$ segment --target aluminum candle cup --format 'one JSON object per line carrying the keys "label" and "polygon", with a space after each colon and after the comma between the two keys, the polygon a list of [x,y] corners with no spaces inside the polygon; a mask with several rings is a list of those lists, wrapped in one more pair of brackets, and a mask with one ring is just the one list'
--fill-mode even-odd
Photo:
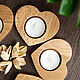
{"label": "aluminum candle cup", "polygon": [[1,19],[0,20],[0,33],[2,31],[3,27],[3,23]]}
{"label": "aluminum candle cup", "polygon": [[39,38],[40,37],[45,33],[46,27],[45,23],[41,18],[37,17],[33,17],[29,19],[28,19],[25,25],[25,30],[28,36],[32,37],[33,38]]}
{"label": "aluminum candle cup", "polygon": [[54,50],[45,50],[45,52],[44,50],[40,56],[40,63],[42,67],[43,68],[47,70],[47,71],[51,71],[56,69],[60,66],[61,60],[61,58],[58,52]]}

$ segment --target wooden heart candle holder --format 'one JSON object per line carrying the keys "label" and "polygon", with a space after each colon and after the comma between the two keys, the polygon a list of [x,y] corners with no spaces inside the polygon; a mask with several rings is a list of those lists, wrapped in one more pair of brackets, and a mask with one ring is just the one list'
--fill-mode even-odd
{"label": "wooden heart candle holder", "polygon": [[[37,49],[37,50],[33,52],[31,56],[35,67],[40,76],[43,78],[41,79],[38,79],[38,78],[34,76],[34,77],[30,75],[23,74],[19,74],[16,79],[17,80],[23,80],[21,79],[26,80],[42,80],[42,79],[44,80],[64,80],[65,76],[66,78],[67,72],[67,68],[66,64],[70,59],[72,55],[72,51],[71,47],[68,42],[64,41],[66,40],[58,39],[55,39],[51,40],[45,43]],[[46,50],[54,50],[56,51],[60,54],[61,58],[60,62],[61,60],[61,62],[59,66],[54,70],[52,70],[50,71],[43,68],[40,63],[40,58],[43,51],[45,51]],[[49,62],[50,57],[48,60]],[[46,53],[45,57],[47,55]]]}
{"label": "wooden heart candle holder", "polygon": [[[50,39],[54,36],[56,36],[54,35],[58,32],[60,24],[58,17],[53,13],[49,11],[40,12],[36,7],[29,5],[27,5],[22,7],[17,11],[15,19],[16,27],[19,33],[25,42],[30,46],[41,43]],[[40,21],[41,25],[42,23],[43,24],[39,19],[43,20],[43,21],[45,24],[46,28],[44,29],[46,29],[41,36],[37,37],[38,38],[32,37],[31,37],[27,34],[26,33],[25,28],[26,22],[30,19],[34,17],[35,18],[40,18],[36,20],[37,21],[32,20],[31,24],[33,21],[34,23],[37,22],[39,23],[38,24],[40,23],[38,21]],[[37,31],[33,31],[33,35],[35,32]],[[42,25],[40,26],[42,27],[44,25]],[[44,30],[42,28],[40,29]],[[36,26],[37,23],[35,24]],[[30,25],[29,23],[28,25]],[[30,24],[30,21],[29,22]]]}
{"label": "wooden heart candle holder", "polygon": [[2,41],[7,35],[11,30],[13,26],[13,14],[10,8],[4,5],[0,5],[0,41]]}
{"label": "wooden heart candle holder", "polygon": [[44,80],[38,77],[26,74],[19,74],[16,79],[17,80]]}

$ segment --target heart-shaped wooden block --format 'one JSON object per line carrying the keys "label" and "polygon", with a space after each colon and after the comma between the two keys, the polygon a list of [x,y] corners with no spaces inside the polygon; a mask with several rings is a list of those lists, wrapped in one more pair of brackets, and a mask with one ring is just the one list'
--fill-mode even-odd
{"label": "heart-shaped wooden block", "polygon": [[[29,46],[41,43],[50,39],[58,32],[60,24],[58,17],[53,13],[49,11],[40,12],[36,7],[29,5],[27,5],[22,7],[17,11],[15,19],[15,21],[17,29],[19,33],[23,39]],[[45,22],[46,26],[46,29],[44,33],[41,37],[35,38],[33,38],[26,34],[25,27],[26,22],[31,18],[33,17],[36,17],[41,19]],[[33,31],[35,32],[31,34],[33,34],[37,31]],[[31,23],[34,22],[33,20]]]}
{"label": "heart-shaped wooden block", "polygon": [[[64,80],[64,79],[67,74],[67,68],[66,64],[70,59],[72,55],[72,51],[71,47],[68,42],[64,41],[66,40],[58,39],[55,39],[51,40],[45,43],[41,46],[35,51],[33,52],[31,56],[32,56],[32,59],[36,69],[39,74],[43,79],[44,80]],[[58,52],[59,53],[61,57],[60,61],[60,65],[54,70],[50,70],[52,71],[44,69],[43,67],[44,65],[44,68],[46,63],[47,64],[47,67],[48,69],[50,67],[51,68],[56,64],[52,65],[53,63],[52,61],[52,63],[48,64],[47,63],[50,61],[54,60],[55,58],[55,62],[54,63],[56,63],[57,65],[58,61],[56,60],[59,60],[57,56],[56,57],[54,54],[55,52],[52,54],[51,53],[48,54],[49,56],[46,56],[47,54],[47,51],[46,54],[45,53],[43,54],[44,56],[41,57],[42,53],[44,51],[47,50],[54,50]],[[43,62],[44,64],[41,65],[41,59],[42,57],[42,62],[43,60],[42,64]],[[52,57],[53,55],[54,55],[54,57]],[[49,54],[50,54],[51,54],[50,56]],[[45,62],[44,61],[45,59]]]}
{"label": "heart-shaped wooden block", "polygon": [[13,14],[10,8],[4,5],[0,5],[0,41],[2,41],[7,35],[11,30],[13,26]]}
{"label": "heart-shaped wooden block", "polygon": [[16,78],[15,80],[44,80],[38,77],[26,74],[19,74]]}

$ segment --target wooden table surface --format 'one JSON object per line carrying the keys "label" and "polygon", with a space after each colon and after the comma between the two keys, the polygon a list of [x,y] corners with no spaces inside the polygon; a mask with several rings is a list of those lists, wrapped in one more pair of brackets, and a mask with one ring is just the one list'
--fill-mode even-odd
{"label": "wooden table surface", "polygon": [[[59,3],[57,4],[50,4],[46,3],[46,0],[0,0],[0,4],[4,4],[10,7],[12,10],[14,14],[15,15],[18,9],[23,6],[26,5],[33,5],[37,7],[40,11],[51,11],[55,13],[58,17],[60,20],[61,26],[60,24],[60,29],[56,36],[54,38],[53,36],[53,40],[55,38],[60,38],[65,40],[69,42],[73,50],[73,54],[71,59],[67,64],[68,69],[68,73],[65,79],[66,80],[80,80],[80,55],[79,48],[80,32],[80,28],[77,28],[76,26],[77,16],[78,10],[74,12],[74,14],[73,15],[69,17],[65,17],[58,14],[60,4]],[[25,58],[27,63],[26,66],[22,67],[22,70],[19,71],[14,68],[14,66],[12,67],[10,72],[6,75],[5,76],[3,72],[0,72],[0,80],[14,80],[18,73],[25,73],[34,75],[39,76],[37,72],[38,71],[36,71],[31,58],[31,53],[38,48],[41,44],[37,44],[39,45],[32,46],[28,46],[28,50],[27,55]],[[2,44],[8,45],[7,46],[11,44],[12,45],[14,45],[18,40],[21,44],[21,45],[25,44],[26,45],[22,38],[20,36],[16,29],[15,23],[14,22],[13,28],[9,34],[8,34],[4,40],[0,42],[0,46]]]}

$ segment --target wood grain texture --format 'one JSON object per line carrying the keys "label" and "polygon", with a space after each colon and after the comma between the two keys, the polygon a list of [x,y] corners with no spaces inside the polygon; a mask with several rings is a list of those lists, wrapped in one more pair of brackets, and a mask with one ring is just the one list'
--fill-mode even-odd
{"label": "wood grain texture", "polygon": [[15,80],[44,80],[38,77],[26,74],[19,74]]}
{"label": "wood grain texture", "polygon": [[[15,21],[17,29],[24,41],[30,46],[35,45],[41,43],[50,39],[58,32],[60,25],[60,24],[59,20],[55,14],[49,11],[39,12],[39,11],[36,7],[29,5],[27,5],[22,7],[17,11],[15,19]],[[32,17],[34,17],[35,16],[42,18],[45,22],[46,24],[46,31],[43,36],[42,36],[39,38],[37,38],[35,39],[28,36],[25,31],[25,24],[28,19]]]}
{"label": "wood grain texture", "polygon": [[[67,68],[66,64],[70,59],[72,55],[72,50],[69,44],[67,44],[69,43],[61,39],[54,39],[52,40],[51,40],[45,43],[41,46],[35,51],[33,52],[31,56],[32,56],[32,59],[36,69],[40,76],[45,80],[64,80],[65,76],[66,78],[67,72]],[[61,64],[60,65],[56,70],[50,71],[45,70],[41,67],[40,62],[39,63],[41,53],[45,50],[47,50],[48,49],[53,49],[57,51],[58,51],[61,56]]]}
{"label": "wood grain texture", "polygon": [[[71,60],[67,63],[68,72],[66,78],[63,80],[80,80],[80,55],[79,48],[78,44],[79,46],[80,34],[80,28],[77,28],[76,25],[77,18],[78,8],[77,11],[74,12],[72,16],[68,17],[62,16],[58,14],[60,3],[56,4],[49,4],[45,1],[47,0],[0,0],[0,4],[4,4],[10,7],[12,10],[15,16],[17,11],[20,7],[21,7],[25,5],[32,5],[37,7],[41,12],[44,11],[51,11],[57,15],[60,21],[61,26],[60,27],[59,31],[58,31],[57,35],[54,36],[53,39],[59,38],[64,39],[69,42],[72,48],[73,52]],[[36,50],[41,44],[34,46],[28,46],[28,50],[27,55],[25,58],[27,64],[19,71],[14,68],[14,65],[11,69],[10,72],[6,75],[5,76],[3,72],[0,72],[0,80],[14,80],[19,73],[31,74],[32,75],[39,76],[32,62],[31,57],[32,52]],[[18,41],[22,44],[20,45],[26,45],[26,44],[20,36],[15,27],[16,27],[15,24],[15,22],[11,31],[6,37],[5,39],[0,42],[0,46],[2,44],[8,45],[7,46],[11,44],[14,46],[17,41]]]}
{"label": "wood grain texture", "polygon": [[13,26],[13,14],[10,8],[4,5],[0,5],[0,18],[2,19],[3,23],[3,28],[1,32],[0,33],[0,42],[4,39],[11,30]]}

